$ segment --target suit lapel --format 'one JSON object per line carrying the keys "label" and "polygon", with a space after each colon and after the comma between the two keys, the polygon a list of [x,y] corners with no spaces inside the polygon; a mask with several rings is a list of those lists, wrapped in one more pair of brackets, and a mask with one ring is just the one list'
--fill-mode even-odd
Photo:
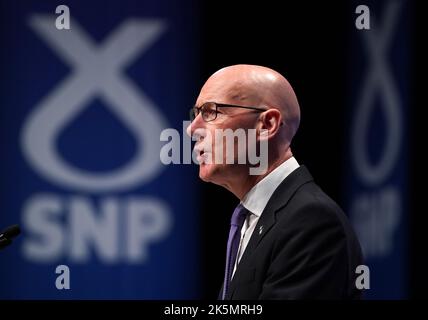
{"label": "suit lapel", "polygon": [[226,298],[229,299],[233,296],[239,277],[240,266],[245,266],[260,242],[273,227],[277,219],[276,215],[279,210],[287,204],[299,187],[308,182],[313,180],[312,176],[304,165],[302,165],[294,171],[282,181],[271,197],[258,221],[248,244],[238,265],[233,278],[230,284],[230,288]]}

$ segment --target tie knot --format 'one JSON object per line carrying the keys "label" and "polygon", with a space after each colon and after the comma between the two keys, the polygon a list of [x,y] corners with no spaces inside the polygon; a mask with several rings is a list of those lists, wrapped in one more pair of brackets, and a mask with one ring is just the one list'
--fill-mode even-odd
{"label": "tie knot", "polygon": [[231,225],[234,225],[240,228],[242,227],[248,212],[248,210],[241,204],[239,204],[234,211],[231,220]]}

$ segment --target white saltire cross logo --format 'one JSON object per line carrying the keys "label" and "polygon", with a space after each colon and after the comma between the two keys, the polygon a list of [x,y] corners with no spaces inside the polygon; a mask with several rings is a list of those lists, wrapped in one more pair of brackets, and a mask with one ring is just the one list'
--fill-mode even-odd
{"label": "white saltire cross logo", "polygon": [[[51,182],[69,188],[97,192],[103,192],[127,189],[148,181],[157,175],[162,166],[159,160],[160,143],[158,138],[162,129],[167,127],[166,121],[148,97],[144,95],[134,83],[123,74],[122,70],[146,50],[158,39],[165,29],[164,23],[158,20],[134,19],[125,21],[120,27],[110,34],[104,42],[98,46],[93,42],[76,21],[72,21],[73,29],[62,33],[55,28],[55,17],[48,15],[33,15],[29,21],[30,26],[39,36],[45,40],[64,62],[72,67],[72,73],[65,79],[34,108],[24,124],[21,139],[21,147],[26,158],[36,171]],[[55,142],[63,128],[81,112],[95,96],[99,97],[109,109],[133,134],[137,142],[136,154],[127,164],[113,171],[105,173],[89,172],[73,166],[65,161],[58,153],[55,147]]]}
{"label": "white saltire cross logo", "polygon": [[[393,1],[387,3],[383,24],[380,29],[376,26],[369,31],[361,33],[370,62],[370,67],[363,82],[360,98],[357,104],[353,130],[352,131],[352,147],[354,163],[357,171],[364,182],[370,185],[381,183],[390,172],[396,161],[400,147],[402,135],[402,127],[400,118],[400,97],[391,72],[386,63],[388,59],[387,53],[387,49],[393,37],[393,31],[399,17],[401,3]],[[367,141],[365,135],[369,131],[370,119],[370,115],[374,110],[376,93],[380,93],[380,97],[384,100],[380,105],[384,114],[386,122],[385,130],[387,130],[385,146],[380,159],[376,165],[371,164],[367,155]]]}

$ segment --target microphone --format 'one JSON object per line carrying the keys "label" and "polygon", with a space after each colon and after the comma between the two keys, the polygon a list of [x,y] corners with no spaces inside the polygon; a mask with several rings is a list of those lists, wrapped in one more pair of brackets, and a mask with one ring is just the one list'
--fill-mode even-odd
{"label": "microphone", "polygon": [[12,239],[19,235],[21,231],[20,232],[20,227],[17,225],[14,225],[7,227],[5,230],[0,233],[0,250],[6,247],[12,243]]}

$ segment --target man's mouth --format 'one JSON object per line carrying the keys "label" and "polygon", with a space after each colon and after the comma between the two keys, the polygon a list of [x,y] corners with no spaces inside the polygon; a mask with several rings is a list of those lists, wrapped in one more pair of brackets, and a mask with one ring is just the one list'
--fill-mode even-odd
{"label": "man's mouth", "polygon": [[197,155],[197,160],[199,163],[200,164],[204,164],[206,161],[206,155],[207,155],[203,149],[201,151],[200,149]]}
{"label": "man's mouth", "polygon": [[205,158],[204,157],[204,151],[200,151],[198,155],[197,156],[197,160],[199,163],[200,164],[204,163]]}
{"label": "man's mouth", "polygon": [[209,153],[205,152],[205,148],[200,144],[196,144],[194,148],[194,151],[197,156],[196,158],[200,165],[201,164],[206,162],[206,158],[208,154]]}

